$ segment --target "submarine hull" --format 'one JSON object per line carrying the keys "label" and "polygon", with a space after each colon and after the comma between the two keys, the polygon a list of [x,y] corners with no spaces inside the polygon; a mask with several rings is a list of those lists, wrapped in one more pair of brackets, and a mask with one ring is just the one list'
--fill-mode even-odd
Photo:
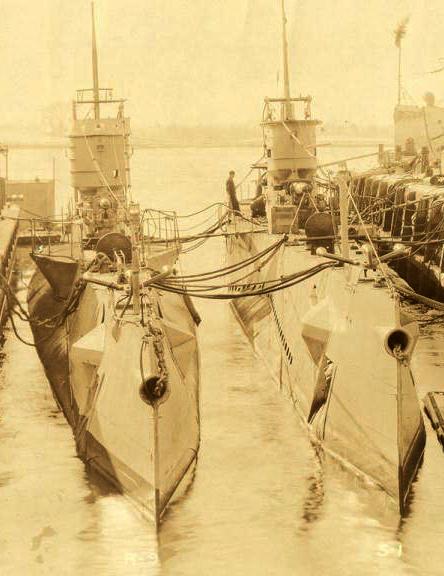
{"label": "submarine hull", "polygon": [[[144,515],[158,522],[171,499],[196,462],[200,438],[199,427],[199,358],[195,323],[188,304],[182,297],[174,295],[161,296],[153,289],[147,297],[152,302],[145,312],[145,322],[141,322],[130,306],[123,310],[115,293],[102,285],[89,283],[82,285],[74,276],[70,296],[59,297],[48,279],[60,277],[66,279],[60,259],[44,258],[37,266],[29,287],[28,304],[35,344],[55,398],[73,431],[79,456],[132,501]],[[159,376],[160,365],[166,384],[161,396],[150,396],[150,389],[143,385]],[[75,307],[72,296],[77,293]]]}
{"label": "submarine hull", "polygon": [[[278,388],[290,399],[314,441],[339,460],[383,489],[396,503],[401,514],[406,510],[411,485],[422,460],[425,443],[425,430],[409,361],[412,348],[405,354],[393,355],[388,342],[391,334],[406,334],[412,347],[417,335],[417,327],[399,308],[399,304],[388,289],[369,275],[364,276],[359,268],[331,267],[293,286],[267,295],[233,298],[232,308],[255,350],[265,363]],[[271,280],[310,268],[326,260],[311,254],[304,244],[284,243],[274,257],[256,272],[252,267],[249,281],[251,287],[264,286]],[[238,226],[236,233],[227,237],[227,252],[230,265],[259,253],[275,242],[277,237],[267,233],[241,233]],[[241,295],[234,280],[233,291]],[[244,281],[241,289],[249,289]]]}

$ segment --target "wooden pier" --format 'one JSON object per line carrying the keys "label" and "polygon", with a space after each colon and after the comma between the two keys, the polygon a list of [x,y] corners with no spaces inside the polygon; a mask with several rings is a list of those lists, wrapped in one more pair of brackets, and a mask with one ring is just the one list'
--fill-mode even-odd
{"label": "wooden pier", "polygon": [[7,205],[3,207],[0,216],[0,269],[2,284],[0,291],[0,340],[3,340],[3,327],[7,317],[8,301],[5,291],[3,288],[5,282],[10,283],[14,267],[18,235],[20,207],[16,205]]}

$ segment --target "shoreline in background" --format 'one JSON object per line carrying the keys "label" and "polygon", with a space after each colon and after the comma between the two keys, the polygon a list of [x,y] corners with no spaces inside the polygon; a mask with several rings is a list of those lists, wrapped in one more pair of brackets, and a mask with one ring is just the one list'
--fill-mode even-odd
{"label": "shoreline in background", "polygon": [[[221,148],[236,147],[240,148],[253,147],[262,148],[262,131],[260,126],[241,125],[187,126],[160,126],[144,127],[134,130],[131,140],[135,149],[172,148]],[[364,126],[360,127],[353,124],[344,123],[344,125],[323,124],[320,128],[318,134],[318,143],[320,147],[349,147],[353,148],[377,146],[381,144],[391,146],[393,142],[393,128],[388,126]],[[17,127],[11,126],[0,126],[0,142],[12,149],[17,148],[27,149],[34,148],[62,149],[67,147],[67,135],[69,131],[66,123],[61,130],[49,130],[39,125]]]}
{"label": "shoreline in background", "polygon": [[[263,143],[259,140],[232,142],[222,142],[194,141],[187,143],[175,141],[158,141],[152,142],[140,141],[136,138],[133,138],[133,145],[134,149],[152,149],[175,148],[179,149],[190,148],[261,148]],[[393,143],[388,139],[357,139],[355,140],[327,140],[329,141],[318,140],[319,147],[338,148],[368,148],[373,146],[378,147],[379,143],[389,147]],[[10,149],[63,149],[67,147],[67,140],[65,138],[48,141],[41,141],[43,140],[22,142],[18,141],[3,141],[3,145],[7,146]]]}

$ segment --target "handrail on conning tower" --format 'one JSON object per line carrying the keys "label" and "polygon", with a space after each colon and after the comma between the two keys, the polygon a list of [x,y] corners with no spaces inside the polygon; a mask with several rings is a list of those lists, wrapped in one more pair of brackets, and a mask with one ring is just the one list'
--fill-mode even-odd
{"label": "handrail on conning tower", "polygon": [[[98,102],[101,104],[122,103],[126,101],[126,99],[113,97],[113,88],[99,88],[99,95]],[[88,88],[84,89],[80,89],[76,90],[76,104],[91,104],[96,102],[94,89]]]}
{"label": "handrail on conning tower", "polygon": [[[295,118],[294,110],[292,106],[292,117],[285,119],[286,113],[286,106],[290,104],[297,103],[303,104],[303,118],[306,120],[311,120],[312,116],[311,106],[312,100],[312,96],[301,96],[293,98],[272,98],[266,97],[264,100],[263,123],[274,122],[278,121],[281,122],[292,122]],[[280,110],[280,119],[278,119],[277,114],[278,110]]]}

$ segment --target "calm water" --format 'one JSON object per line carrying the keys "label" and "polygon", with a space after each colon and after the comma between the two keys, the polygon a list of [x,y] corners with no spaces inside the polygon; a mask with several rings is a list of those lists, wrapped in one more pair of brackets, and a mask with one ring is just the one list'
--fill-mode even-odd
{"label": "calm water", "polygon": [[[87,475],[81,461],[77,458],[70,428],[58,411],[34,349],[21,344],[8,331],[0,371],[0,574],[163,575],[376,575],[443,574],[444,500],[444,454],[427,422],[428,438],[425,460],[417,482],[410,516],[400,523],[380,492],[366,489],[359,481],[314,450],[288,401],[277,393],[260,361],[254,357],[226,302],[197,302],[203,320],[200,331],[202,363],[202,443],[195,476],[185,496],[168,511],[157,537],[123,497],[112,492],[97,479]],[[227,170],[233,167],[240,177],[261,152],[255,149],[136,150],[132,170],[134,194],[142,204],[188,212],[223,198],[222,188]],[[436,325],[424,329],[414,361],[420,395],[443,386],[444,328]],[[49,176],[51,169],[51,151],[11,152],[11,177]],[[223,241],[216,238],[183,259],[186,269],[216,268],[223,259]],[[61,152],[56,152],[59,204],[66,202],[67,166]],[[19,295],[25,300],[29,270],[18,277]],[[29,326],[20,324],[21,335],[31,341]],[[335,156],[348,155],[346,150],[335,150]],[[187,228],[200,220],[185,221]]]}

